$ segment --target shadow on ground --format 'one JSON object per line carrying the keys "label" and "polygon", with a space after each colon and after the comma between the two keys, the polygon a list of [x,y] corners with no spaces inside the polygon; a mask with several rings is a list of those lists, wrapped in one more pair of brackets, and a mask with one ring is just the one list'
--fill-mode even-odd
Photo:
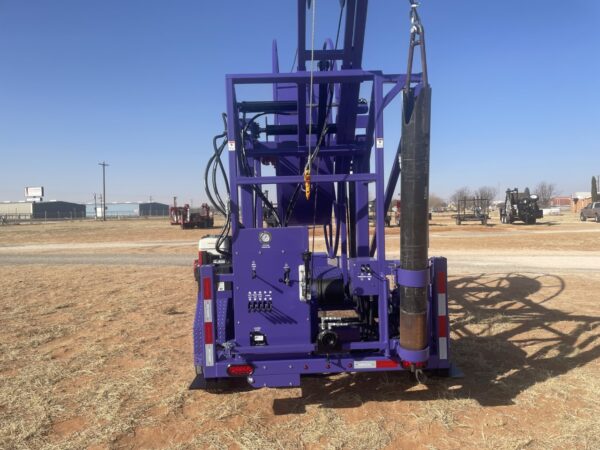
{"label": "shadow on ground", "polygon": [[533,274],[512,273],[508,274],[482,274],[449,280],[453,333],[452,358],[465,374],[464,379],[431,378],[426,389],[417,389],[406,373],[355,374],[328,378],[302,378],[302,397],[276,399],[273,406],[275,414],[302,414],[308,404],[331,408],[353,408],[367,402],[417,401],[440,399],[473,399],[483,406],[511,405],[519,394],[535,384],[568,372],[600,357],[600,348],[597,331],[600,324],[600,317],[572,314],[551,308],[552,301],[563,293],[565,286],[564,280],[558,276]]}

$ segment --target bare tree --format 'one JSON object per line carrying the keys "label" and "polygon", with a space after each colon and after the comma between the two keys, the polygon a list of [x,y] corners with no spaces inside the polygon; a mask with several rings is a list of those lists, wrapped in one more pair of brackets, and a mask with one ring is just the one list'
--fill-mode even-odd
{"label": "bare tree", "polygon": [[447,206],[446,202],[440,197],[433,193],[429,195],[429,208],[442,208],[446,206]]}
{"label": "bare tree", "polygon": [[451,201],[457,204],[459,200],[471,197],[473,196],[473,194],[469,188],[465,186],[456,190],[454,194],[451,197]]}
{"label": "bare tree", "polygon": [[482,199],[486,199],[490,201],[491,202],[494,200],[497,193],[497,189],[495,187],[487,186],[482,186],[475,192],[475,196],[478,198]]}
{"label": "bare tree", "polygon": [[534,191],[537,195],[539,199],[540,207],[547,207],[551,204],[551,199],[557,194],[556,188],[556,184],[543,181],[536,186]]}

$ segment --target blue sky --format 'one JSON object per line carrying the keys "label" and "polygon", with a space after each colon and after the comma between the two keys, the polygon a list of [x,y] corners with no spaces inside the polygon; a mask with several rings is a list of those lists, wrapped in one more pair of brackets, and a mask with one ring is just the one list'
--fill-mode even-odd
{"label": "blue sky", "polygon": [[[201,173],[211,151],[211,137],[222,129],[220,114],[224,109],[224,73],[269,72],[272,38],[279,42],[282,71],[290,69],[295,50],[296,16],[294,0],[241,1],[119,0],[0,0],[0,201],[23,199],[23,186],[44,185],[48,199],[88,201],[101,189],[101,159],[110,163],[107,172],[108,200],[145,200],[150,197],[167,202],[174,196],[197,203],[204,197]],[[555,183],[562,194],[589,189],[591,175],[600,175],[600,2],[593,0],[422,1],[420,11],[427,33],[428,59],[433,95],[431,191],[446,198],[461,186],[532,187],[543,180]],[[370,1],[363,68],[397,72],[405,71],[408,34],[408,1],[374,0]],[[339,6],[337,0],[317,0],[316,43],[335,34]],[[388,168],[398,139],[399,105],[385,117]]]}

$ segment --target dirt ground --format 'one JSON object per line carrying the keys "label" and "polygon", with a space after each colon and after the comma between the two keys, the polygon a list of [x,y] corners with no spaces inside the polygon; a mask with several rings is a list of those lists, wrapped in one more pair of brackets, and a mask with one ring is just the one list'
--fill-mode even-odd
{"label": "dirt ground", "polygon": [[[454,225],[449,216],[433,216],[429,253],[448,257],[452,337],[451,356],[466,375],[461,379],[430,379],[427,385],[416,385],[404,374],[363,374],[304,379],[302,388],[249,390],[235,393],[217,394],[187,390],[193,376],[191,333],[196,291],[191,269],[198,239],[208,230],[181,230],[162,220],[54,223],[0,227],[0,448],[137,448],[344,449],[565,448],[600,449],[600,295],[600,224],[578,221],[574,214],[547,218],[536,226],[510,225]],[[393,258],[398,252],[398,228],[386,229],[387,255]]]}

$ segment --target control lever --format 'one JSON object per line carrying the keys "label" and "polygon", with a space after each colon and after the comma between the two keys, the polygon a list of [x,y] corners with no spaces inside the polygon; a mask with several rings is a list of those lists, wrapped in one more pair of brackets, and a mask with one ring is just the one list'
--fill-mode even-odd
{"label": "control lever", "polygon": [[312,275],[310,271],[311,251],[303,252],[302,256],[304,264],[304,269],[303,292],[303,297],[310,300],[310,289],[311,283],[310,285],[311,275]]}
{"label": "control lever", "polygon": [[284,272],[283,279],[279,279],[279,282],[281,282],[288,286],[290,285],[290,272],[291,270],[288,264],[286,263],[284,266]]}

